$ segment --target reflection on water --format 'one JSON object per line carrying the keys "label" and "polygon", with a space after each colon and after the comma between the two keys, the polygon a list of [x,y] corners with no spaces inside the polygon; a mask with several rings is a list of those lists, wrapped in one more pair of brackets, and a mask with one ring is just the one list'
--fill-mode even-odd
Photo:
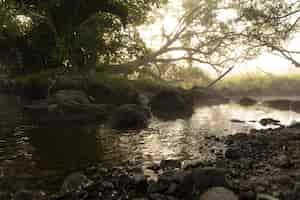
{"label": "reflection on water", "polygon": [[[253,128],[264,128],[258,122],[260,119],[269,117],[280,120],[282,124],[288,124],[294,121],[300,120],[300,114],[289,111],[281,111],[265,107],[261,105],[249,107],[245,107],[232,103],[198,108],[190,119],[185,120],[179,119],[175,121],[161,121],[154,118],[148,128],[137,133],[118,133],[103,126],[82,126],[78,125],[62,127],[63,126],[39,127],[34,125],[22,124],[20,113],[18,109],[14,109],[9,107],[13,101],[7,99],[5,104],[3,98],[0,102],[1,109],[0,114],[1,118],[0,151],[0,175],[24,175],[24,173],[35,175],[48,171],[53,171],[68,170],[87,165],[89,163],[100,163],[108,165],[119,165],[130,162],[130,163],[144,166],[154,162],[158,162],[162,159],[190,159],[194,158],[207,159],[213,158],[212,149],[220,150],[223,146],[216,146],[216,144],[205,139],[205,136],[211,135],[222,136],[239,132],[248,132]],[[232,119],[244,121],[244,123],[231,122]]]}
{"label": "reflection on water", "polygon": [[51,128],[47,127],[35,128],[28,132],[28,135],[30,139],[29,142],[34,149],[32,160],[39,160],[38,167],[43,168],[51,167],[54,168],[75,168],[80,166],[81,164],[89,162],[93,162],[101,160],[102,151],[101,146],[98,142],[97,144],[95,133],[96,131],[95,127],[87,127],[74,126],[70,127],[59,127]]}
{"label": "reflection on water", "polygon": [[[233,103],[228,104],[214,106],[206,107],[196,109],[195,113],[190,120],[191,126],[191,131],[197,131],[202,130],[215,135],[223,135],[234,134],[238,132],[244,132],[248,133],[251,129],[255,128],[256,129],[274,128],[277,126],[262,126],[259,122],[260,119],[267,118],[271,118],[276,119],[280,121],[282,125],[289,125],[293,122],[300,120],[300,114],[292,111],[282,111],[259,105],[248,107],[244,107]],[[241,122],[233,122],[230,120],[237,120]]]}

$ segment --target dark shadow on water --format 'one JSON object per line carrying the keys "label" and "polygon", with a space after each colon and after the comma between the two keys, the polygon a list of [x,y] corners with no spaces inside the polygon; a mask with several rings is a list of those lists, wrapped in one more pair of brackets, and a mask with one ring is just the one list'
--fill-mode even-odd
{"label": "dark shadow on water", "polygon": [[97,143],[95,134],[97,130],[95,127],[81,126],[71,126],[66,127],[62,126],[56,127],[41,127],[33,129],[28,133],[30,140],[29,139],[30,144],[34,147],[33,160],[36,160],[40,168],[63,168],[74,169],[87,164],[95,162],[100,161],[102,156],[102,148],[99,143]]}

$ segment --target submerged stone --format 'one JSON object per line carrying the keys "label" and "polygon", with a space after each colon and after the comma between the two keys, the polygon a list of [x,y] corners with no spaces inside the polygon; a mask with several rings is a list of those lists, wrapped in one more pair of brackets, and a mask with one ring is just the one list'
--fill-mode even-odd
{"label": "submerged stone", "polygon": [[259,123],[263,126],[272,125],[280,125],[280,122],[281,121],[277,120],[270,118],[264,118],[260,120],[259,119]]}
{"label": "submerged stone", "polygon": [[126,104],[117,108],[112,114],[109,120],[109,123],[112,128],[119,130],[132,130],[145,128],[148,126],[149,120],[151,116],[149,109],[145,108],[145,107],[134,104]]}

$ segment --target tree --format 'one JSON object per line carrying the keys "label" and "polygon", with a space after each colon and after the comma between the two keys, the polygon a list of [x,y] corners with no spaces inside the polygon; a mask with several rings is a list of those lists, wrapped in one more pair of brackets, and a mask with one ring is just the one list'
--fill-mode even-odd
{"label": "tree", "polygon": [[[176,28],[172,33],[168,34],[162,28],[161,35],[164,39],[164,41],[159,49],[145,55],[141,58],[122,65],[134,70],[137,65],[149,65],[155,68],[172,63],[177,63],[184,60],[204,68],[209,67],[220,73],[220,78],[231,71],[233,67],[247,60],[252,59],[266,51],[278,54],[291,61],[296,66],[300,66],[296,58],[300,51],[288,49],[287,42],[293,38],[299,29],[300,1],[292,1],[282,0],[276,1],[270,0],[262,1],[258,0],[246,1],[241,0],[237,1],[233,0],[183,0],[183,8],[178,20],[178,24]],[[181,52],[181,55],[176,57],[172,56],[172,52]]]}
{"label": "tree", "polygon": [[[288,49],[286,44],[295,34],[298,30],[299,26],[300,1],[280,0],[253,0],[249,1],[243,0],[183,0],[182,9],[178,17],[178,24],[174,31],[167,34],[162,30],[161,35],[163,41],[157,50],[153,50],[145,45],[144,41],[140,38],[136,27],[146,21],[147,14],[154,5],[164,2],[157,0],[105,0],[107,1],[85,0],[19,1],[2,1],[1,5],[7,13],[8,17],[22,15],[29,17],[33,23],[31,27],[22,32],[17,38],[21,38],[21,40],[14,39],[16,46],[21,45],[26,46],[15,48],[21,51],[24,59],[23,64],[32,68],[31,62],[36,61],[37,70],[41,70],[40,62],[47,67],[60,65],[78,67],[93,66],[99,61],[104,68],[117,72],[128,72],[138,71],[150,73],[154,76],[158,76],[159,68],[166,65],[187,61],[192,65],[198,65],[202,67],[209,67],[220,73],[224,71],[228,73],[233,67],[244,61],[255,57],[265,50],[279,54],[292,62],[295,66],[300,66],[295,57],[300,52]],[[7,28],[2,28],[2,37],[7,38],[13,35]],[[180,52],[180,56],[174,57],[172,52]],[[3,36],[6,30],[8,36]]]}
{"label": "tree", "polygon": [[[128,31],[131,27],[139,24],[145,21],[147,12],[155,5],[158,5],[159,0],[127,0],[123,1],[117,0],[50,0],[46,1],[38,0],[2,0],[0,3],[0,19],[2,22],[0,29],[0,49],[4,52],[8,52],[6,57],[12,57],[17,56],[21,57],[18,68],[23,73],[24,71],[29,73],[54,67],[69,66],[76,68],[82,68],[95,65],[99,58],[104,63],[116,62],[122,60],[122,56],[117,56],[122,52],[126,52],[123,56],[128,57],[135,55],[143,48],[137,39],[129,41],[133,32]],[[30,22],[30,26],[25,29],[21,29],[20,17]],[[5,63],[8,59],[2,58],[0,62]]]}

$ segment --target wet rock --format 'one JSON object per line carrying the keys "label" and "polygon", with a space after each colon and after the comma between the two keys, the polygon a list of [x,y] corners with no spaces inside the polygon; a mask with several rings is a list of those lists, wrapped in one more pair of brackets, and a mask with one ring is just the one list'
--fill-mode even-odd
{"label": "wet rock", "polygon": [[90,100],[85,92],[80,90],[62,90],[58,91],[51,97],[53,101],[59,104],[89,104],[91,103]]}
{"label": "wet rock", "polygon": [[134,184],[136,187],[137,191],[142,192],[146,192],[147,190],[148,185],[147,176],[146,176],[143,174],[136,174],[132,175],[131,179],[132,179]]}
{"label": "wet rock", "polygon": [[16,193],[13,198],[15,200],[30,200],[34,199],[34,194],[32,192],[28,191],[20,191]]}
{"label": "wet rock", "polygon": [[245,121],[237,119],[231,119],[230,121],[234,123],[245,123]]}
{"label": "wet rock", "polygon": [[162,119],[167,120],[173,120],[179,118],[183,118],[190,117],[193,113],[193,106],[192,104],[184,94],[185,93],[180,92],[180,90],[166,90],[160,92],[155,96],[151,99],[150,103],[151,109],[154,115]]}
{"label": "wet rock", "polygon": [[231,145],[238,141],[245,140],[246,140],[250,137],[245,133],[237,133],[233,135],[230,135],[226,138],[225,143],[227,145]]}
{"label": "wet rock", "polygon": [[225,158],[235,160],[239,159],[243,157],[243,155],[240,148],[238,147],[229,147],[225,152]]}
{"label": "wet rock", "polygon": [[223,187],[212,187],[200,196],[199,200],[232,200],[238,200],[238,197],[230,190]]}
{"label": "wet rock", "polygon": [[89,97],[82,91],[78,90],[61,90],[44,100],[34,101],[30,104],[24,106],[24,113],[27,118],[35,122],[43,123],[70,122],[78,121],[82,122],[97,121],[104,121],[108,116],[109,112],[115,108],[109,104],[94,104],[90,103]]}
{"label": "wet rock", "polygon": [[160,165],[155,163],[153,164],[152,165],[147,167],[147,169],[149,169],[155,172],[159,171],[160,169]]}
{"label": "wet rock", "polygon": [[287,168],[291,166],[292,165],[288,156],[283,154],[282,154],[278,156],[273,159],[272,164],[277,167],[283,168]]}
{"label": "wet rock", "polygon": [[286,186],[293,186],[293,182],[292,178],[288,175],[276,175],[278,176],[274,176],[272,179],[272,183],[278,184]]}
{"label": "wet rock", "polygon": [[187,160],[183,161],[182,168],[185,169],[194,168],[198,167],[203,166],[203,160],[201,159],[197,159],[193,160]]}
{"label": "wet rock", "polygon": [[56,104],[49,104],[46,102],[35,102],[32,104],[24,106],[24,112],[26,119],[30,119],[30,120],[35,122],[44,124],[59,123],[64,123],[77,121],[79,122],[102,121],[106,120],[108,116],[110,111],[114,109],[113,105],[100,104],[66,104],[62,105]]}
{"label": "wet rock", "polygon": [[256,193],[252,191],[244,191],[246,192],[241,192],[239,196],[239,200],[256,200]]}
{"label": "wet rock", "polygon": [[98,77],[94,77],[89,79],[87,83],[87,87],[86,91],[89,96],[93,96],[95,98],[95,102],[93,103],[102,104],[112,104],[118,106],[122,105],[123,104],[137,104],[142,103],[139,98],[140,98],[138,93],[135,89],[135,88],[130,85],[127,80],[109,80],[101,81]]}
{"label": "wet rock", "polygon": [[75,191],[80,190],[92,184],[94,182],[89,179],[83,174],[79,172],[76,172],[66,177],[62,185],[61,190],[62,193],[74,192]]}
{"label": "wet rock", "polygon": [[179,184],[175,183],[171,183],[169,187],[168,186],[168,190],[164,193],[169,194],[175,194],[178,190]]}
{"label": "wet rock", "polygon": [[182,179],[183,181],[185,175],[190,172],[187,171],[175,170],[168,170],[158,176],[159,180],[160,181],[166,184],[169,184],[173,182],[178,183],[182,182]]}
{"label": "wet rock", "polygon": [[7,192],[0,192],[0,199],[3,200],[1,199],[6,200],[10,200],[11,199],[11,195]]}
{"label": "wet rock", "polygon": [[192,198],[192,196],[196,194],[200,194],[205,191],[211,187],[228,187],[228,183],[226,179],[226,170],[224,169],[218,168],[207,167],[203,168],[197,168],[193,169],[184,175],[180,184],[179,189],[179,194],[182,196],[187,196],[188,198]]}
{"label": "wet rock", "polygon": [[290,128],[300,128],[300,122],[298,121],[292,121],[292,123],[287,127]]}
{"label": "wet rock", "polygon": [[239,100],[239,104],[245,106],[251,106],[256,104],[258,102],[254,99],[249,97],[244,97]]}
{"label": "wet rock", "polygon": [[124,130],[141,129],[147,127],[150,119],[151,115],[150,111],[146,108],[135,104],[126,104],[119,107],[114,111],[109,120],[109,123],[112,128],[119,130]]}
{"label": "wet rock", "polygon": [[270,107],[282,110],[290,110],[291,108],[292,101],[287,99],[279,99],[275,100],[272,100],[264,101],[264,104]]}
{"label": "wet rock", "polygon": [[16,192],[13,198],[13,200],[41,200],[45,199],[45,194],[43,192],[39,191],[33,191],[24,190]]}
{"label": "wet rock", "polygon": [[133,179],[134,184],[139,184],[147,182],[147,176],[146,176],[143,174],[135,174],[131,176],[132,181]]}
{"label": "wet rock", "polygon": [[211,88],[207,88],[198,86],[195,86],[187,92],[187,94],[191,99],[194,105],[199,106],[209,105],[226,103],[230,100],[229,99],[220,94],[221,93]]}
{"label": "wet rock", "polygon": [[178,200],[178,199],[172,196],[170,196],[162,194],[154,193],[156,194],[151,194],[149,195],[151,200]]}
{"label": "wet rock", "polygon": [[292,106],[291,106],[293,111],[297,112],[298,114],[300,111],[300,101],[298,100],[294,100],[296,101],[292,101]]}
{"label": "wet rock", "polygon": [[112,182],[108,181],[103,181],[101,184],[103,188],[110,190],[114,189],[114,184]]}
{"label": "wet rock", "polygon": [[257,200],[278,200],[280,199],[276,198],[275,197],[265,193],[261,193],[257,194]]}
{"label": "wet rock", "polygon": [[150,180],[148,183],[147,193],[161,193],[165,192],[168,188],[168,185],[160,181],[156,181],[158,182]]}
{"label": "wet rock", "polygon": [[287,191],[283,191],[280,195],[280,199],[283,200],[298,200],[300,196],[300,195],[296,195],[298,194],[294,191],[289,190]]}
{"label": "wet rock", "polygon": [[137,97],[137,102],[138,100],[137,104],[142,106],[147,107],[149,106],[150,100],[148,96],[144,94],[140,93],[139,93]]}
{"label": "wet rock", "polygon": [[166,196],[161,194],[155,193],[154,194],[150,194],[150,199],[153,200],[167,200]]}
{"label": "wet rock", "polygon": [[52,85],[51,92],[54,93],[57,91],[62,90],[84,90],[85,88],[86,83],[86,78],[80,75],[61,75],[63,76],[58,76],[55,81],[55,83],[56,84]]}
{"label": "wet rock", "polygon": [[170,159],[168,160],[161,160],[160,164],[160,168],[165,170],[166,169],[170,169],[181,168],[181,161],[177,160],[174,160]]}
{"label": "wet rock", "polygon": [[260,120],[259,119],[259,123],[263,126],[272,125],[280,125],[280,122],[281,121],[277,120],[270,118],[264,118]]}

